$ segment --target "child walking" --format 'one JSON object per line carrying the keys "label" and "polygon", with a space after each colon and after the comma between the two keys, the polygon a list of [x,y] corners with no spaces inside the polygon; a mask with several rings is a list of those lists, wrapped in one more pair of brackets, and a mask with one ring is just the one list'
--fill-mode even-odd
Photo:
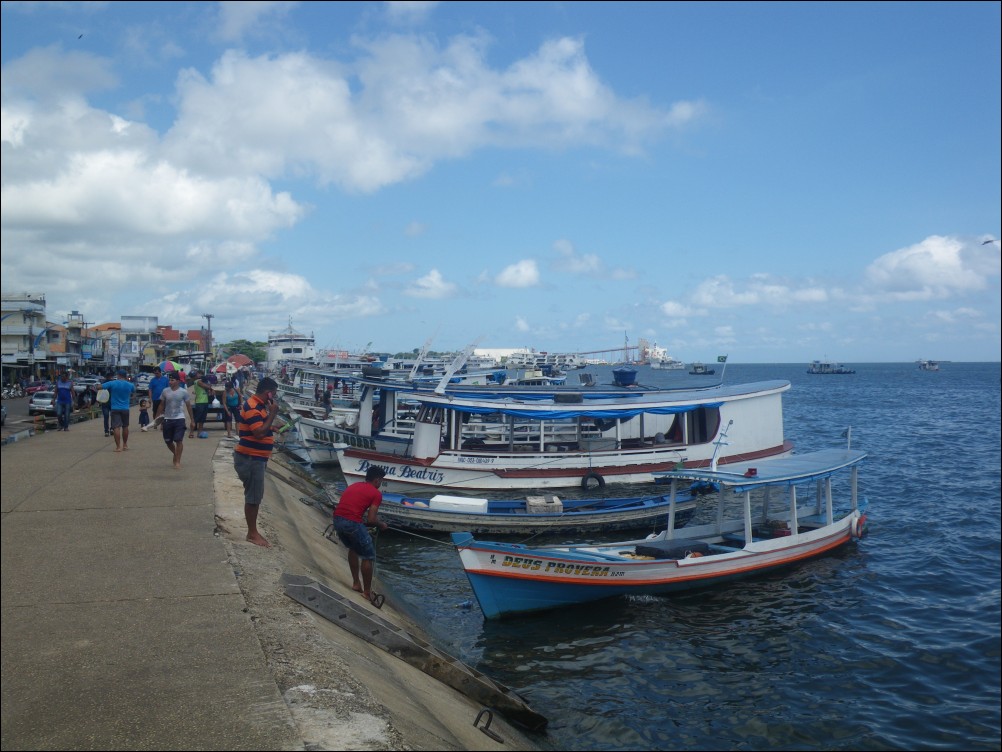
{"label": "child walking", "polygon": [[150,403],[148,398],[145,397],[140,400],[139,407],[139,424],[143,432],[148,431],[150,421],[149,408]]}

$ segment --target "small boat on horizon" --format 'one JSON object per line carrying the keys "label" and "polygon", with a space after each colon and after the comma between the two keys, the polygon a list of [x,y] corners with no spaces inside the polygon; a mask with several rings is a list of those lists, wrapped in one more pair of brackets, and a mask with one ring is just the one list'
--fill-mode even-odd
{"label": "small boat on horizon", "polygon": [[834,361],[814,360],[808,367],[807,374],[826,375],[851,375],[856,373],[856,371]]}

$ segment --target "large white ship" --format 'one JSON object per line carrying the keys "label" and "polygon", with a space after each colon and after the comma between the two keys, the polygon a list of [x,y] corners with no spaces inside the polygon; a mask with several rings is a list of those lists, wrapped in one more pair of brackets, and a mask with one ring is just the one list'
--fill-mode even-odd
{"label": "large white ship", "polygon": [[269,371],[276,370],[284,364],[290,363],[315,362],[316,356],[315,339],[313,334],[306,335],[295,331],[290,321],[289,325],[286,329],[276,332],[268,332],[267,365]]}

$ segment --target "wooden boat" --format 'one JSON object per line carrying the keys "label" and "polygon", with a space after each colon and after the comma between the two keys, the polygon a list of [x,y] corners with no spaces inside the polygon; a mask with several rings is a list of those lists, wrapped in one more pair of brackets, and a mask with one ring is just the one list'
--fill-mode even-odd
{"label": "wooden boat", "polygon": [[[337,445],[341,467],[348,483],[362,479],[370,465],[381,465],[388,473],[383,484],[387,491],[410,492],[418,490],[471,492],[518,489],[539,490],[579,487],[586,489],[611,483],[649,483],[653,472],[671,469],[681,462],[686,466],[706,466],[715,458],[720,464],[789,453],[793,446],[783,436],[782,394],[791,387],[788,381],[771,381],[742,385],[713,385],[701,388],[665,389],[626,387],[566,389],[559,387],[420,389],[406,382],[362,380],[357,441],[371,440],[374,447]],[[397,417],[401,401],[416,409],[413,429],[395,450],[380,442],[384,427]]]}
{"label": "wooden boat", "polygon": [[928,360],[921,360],[917,361],[919,369],[926,371],[940,371],[940,365],[938,361]]}
{"label": "wooden boat", "polygon": [[715,374],[715,369],[707,367],[703,362],[693,362],[688,373],[691,375],[696,375],[709,376]]}
{"label": "wooden boat", "polygon": [[[592,498],[562,499],[552,494],[529,496],[519,499],[493,499],[437,494],[427,499],[392,493],[383,493],[383,500],[379,508],[380,517],[393,528],[411,531],[442,532],[467,531],[477,534],[506,535],[566,535],[589,532],[609,533],[627,530],[654,529],[666,525],[671,507],[670,496],[656,494],[622,498]],[[675,525],[682,526],[690,519],[696,504],[691,494],[682,492],[676,500]]]}
{"label": "wooden boat", "polygon": [[[773,570],[820,556],[862,537],[866,528],[865,503],[857,502],[857,467],[867,454],[853,449],[836,449],[749,463],[735,463],[725,468],[675,470],[658,474],[672,483],[672,496],[677,495],[679,481],[717,483],[723,490],[716,495],[717,513],[713,522],[677,530],[670,523],[664,532],[648,539],[598,545],[535,546],[479,541],[468,532],[452,533],[452,539],[485,618],[491,619],[585,603],[617,596],[663,594],[711,586]],[[837,512],[832,499],[832,476],[846,470],[848,506]],[[797,495],[799,485],[814,485],[814,498],[806,503]],[[786,496],[781,506],[773,496]]]}

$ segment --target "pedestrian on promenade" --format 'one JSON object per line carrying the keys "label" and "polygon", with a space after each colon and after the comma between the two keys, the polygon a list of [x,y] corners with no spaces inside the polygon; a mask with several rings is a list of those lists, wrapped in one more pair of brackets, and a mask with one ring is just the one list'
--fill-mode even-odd
{"label": "pedestrian on promenade", "polygon": [[331,385],[324,391],[323,396],[324,420],[328,419],[331,413],[332,407],[332,394],[333,386]]}
{"label": "pedestrian on promenade", "polygon": [[139,406],[139,424],[142,432],[147,432],[150,422],[150,417],[149,408],[150,404],[148,398],[144,397],[140,399]]}
{"label": "pedestrian on promenade", "polygon": [[239,441],[234,451],[234,468],[244,487],[245,514],[248,530],[246,540],[263,547],[272,545],[257,530],[258,511],[263,498],[266,467],[274,445],[274,433],[271,429],[280,408],[276,400],[278,385],[274,379],[266,376],[258,382],[256,393],[239,407],[238,432]]}
{"label": "pedestrian on promenade", "polygon": [[127,379],[127,372],[123,369],[119,369],[116,374],[116,379],[104,383],[101,388],[108,389],[109,395],[110,423],[116,446],[116,452],[128,451],[129,424],[132,395],[136,386]]}
{"label": "pedestrian on promenade", "polygon": [[154,369],[154,375],[149,384],[149,390],[151,403],[153,410],[153,416],[154,420],[159,414],[161,396],[163,392],[169,385],[169,379],[163,373],[162,369],[159,366]]}
{"label": "pedestrian on promenade", "polygon": [[226,387],[224,396],[223,413],[223,417],[228,438],[232,436],[232,423],[239,420],[239,412],[241,397],[237,389],[234,381],[228,381]]}
{"label": "pedestrian on promenade", "polygon": [[189,381],[194,395],[194,422],[189,431],[189,438],[194,438],[196,433],[202,434],[207,416],[209,405],[213,398],[213,389],[198,370],[192,370]]}
{"label": "pedestrian on promenade", "polygon": [[160,406],[155,411],[163,418],[162,433],[166,446],[172,452],[174,469],[180,469],[183,450],[183,442],[187,427],[185,421],[185,413],[193,424],[194,420],[191,407],[192,397],[188,390],[181,388],[180,375],[176,372],[171,372],[169,378],[169,385],[161,394]]}
{"label": "pedestrian on promenade", "polygon": [[56,414],[60,431],[68,431],[71,416],[73,408],[73,383],[68,374],[64,372],[59,374],[58,379],[55,384],[55,404]]}
{"label": "pedestrian on promenade", "polygon": [[334,529],[339,539],[348,550],[348,561],[352,579],[352,589],[361,593],[368,601],[373,602],[371,587],[376,555],[374,545],[367,526],[374,526],[382,530],[387,529],[388,525],[377,518],[377,511],[382,499],[379,488],[386,473],[384,468],[374,465],[367,468],[365,481],[354,483],[343,492],[333,513]]}

